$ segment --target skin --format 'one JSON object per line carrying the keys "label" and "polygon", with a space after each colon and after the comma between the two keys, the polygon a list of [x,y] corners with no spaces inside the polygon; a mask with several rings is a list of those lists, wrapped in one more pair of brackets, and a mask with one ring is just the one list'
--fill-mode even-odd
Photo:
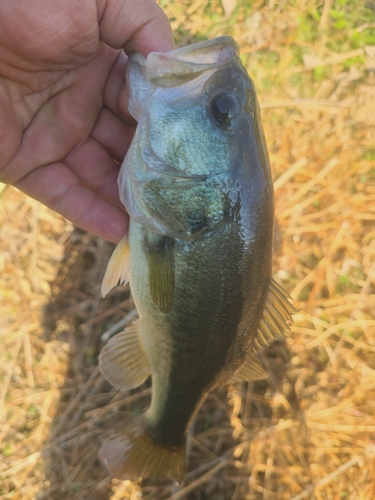
{"label": "skin", "polygon": [[58,212],[77,225],[115,243],[127,232],[128,218],[118,197],[117,179],[119,168],[132,139],[135,123],[127,108],[127,90],[124,83],[127,54],[139,52],[145,55],[152,51],[168,51],[175,48],[169,21],[154,0],[66,0],[60,3],[47,0],[3,0],[0,4],[0,182],[11,184]]}

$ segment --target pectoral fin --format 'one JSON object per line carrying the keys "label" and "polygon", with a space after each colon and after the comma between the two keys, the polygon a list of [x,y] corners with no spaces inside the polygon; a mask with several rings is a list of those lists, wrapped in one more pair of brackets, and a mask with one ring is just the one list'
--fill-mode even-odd
{"label": "pectoral fin", "polygon": [[132,325],[120,333],[111,338],[102,350],[99,359],[99,367],[104,377],[114,386],[119,390],[126,391],[139,386],[151,375],[151,371],[148,359],[141,345],[138,334],[140,322],[136,320]]}
{"label": "pectoral fin", "polygon": [[101,291],[104,298],[107,295],[111,289],[115,287],[119,283],[124,286],[129,280],[128,276],[129,262],[129,249],[128,236],[125,235],[115,249],[108,263],[106,271],[102,282]]}
{"label": "pectoral fin", "polygon": [[148,257],[150,294],[154,303],[162,313],[166,313],[171,309],[174,297],[174,282],[175,278],[173,252],[174,239],[166,236],[157,236],[158,240],[148,245],[147,253]]}
{"label": "pectoral fin", "polygon": [[231,384],[243,381],[260,380],[264,379],[268,377],[267,373],[259,363],[255,355],[251,353],[248,358],[244,364],[233,374],[228,383],[232,383]]}
{"label": "pectoral fin", "polygon": [[295,308],[289,301],[291,298],[287,292],[276,281],[271,278],[270,281],[263,313],[254,342],[254,346],[255,350],[269,345],[271,341],[283,336],[284,336],[284,330],[290,330],[290,325],[293,323],[292,314],[296,312]]}

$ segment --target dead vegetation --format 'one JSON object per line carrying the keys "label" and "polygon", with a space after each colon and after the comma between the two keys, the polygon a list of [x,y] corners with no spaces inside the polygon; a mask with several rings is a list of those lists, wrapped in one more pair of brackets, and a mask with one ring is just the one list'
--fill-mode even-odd
{"label": "dead vegetation", "polygon": [[[155,499],[228,500],[371,499],[375,491],[375,197],[374,134],[374,50],[365,37],[367,17],[352,20],[354,24],[332,32],[332,25],[349,14],[351,2],[299,2],[295,4],[223,1],[224,11],[219,0],[188,2],[161,2],[170,18],[180,45],[221,34],[233,34],[241,45],[244,62],[255,79],[263,109],[263,118],[275,179],[277,225],[274,276],[292,294],[299,312],[284,345],[275,345],[264,354],[263,361],[269,373],[269,381],[221,389],[208,396],[193,426],[188,453],[186,484],[179,486],[167,482],[145,481],[138,483],[109,480],[97,460],[97,452],[106,431],[121,422],[129,411],[138,413],[148,406],[150,384],[128,394],[117,393],[103,380],[96,365],[102,334],[134,308],[127,288],[119,288],[102,300],[99,288],[112,245],[76,229],[57,215],[12,188],[0,186],[0,341],[0,498],[11,500]],[[363,43],[351,44],[355,32],[363,36]]]}

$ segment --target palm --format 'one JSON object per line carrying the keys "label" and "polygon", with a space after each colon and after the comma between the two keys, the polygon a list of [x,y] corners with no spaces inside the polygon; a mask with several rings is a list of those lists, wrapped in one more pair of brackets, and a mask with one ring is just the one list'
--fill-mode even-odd
{"label": "palm", "polygon": [[[102,21],[98,24],[99,6],[93,0],[71,0],[63,5],[47,2],[48,7],[40,14],[41,4],[46,5],[46,0],[33,1],[26,14],[16,7],[23,7],[23,0],[18,0],[10,7],[0,7],[0,19],[7,15],[7,22],[0,26],[0,131],[0,180],[11,183],[63,214],[78,224],[109,239],[118,240],[126,230],[126,217],[120,206],[116,184],[119,163],[124,156],[131,140],[134,128],[130,120],[126,123],[126,92],[122,91],[126,55],[119,49],[124,43],[114,30],[106,34],[105,23],[112,25],[104,10]],[[108,39],[112,47],[100,41]],[[17,22],[18,17],[23,15],[23,22]]]}

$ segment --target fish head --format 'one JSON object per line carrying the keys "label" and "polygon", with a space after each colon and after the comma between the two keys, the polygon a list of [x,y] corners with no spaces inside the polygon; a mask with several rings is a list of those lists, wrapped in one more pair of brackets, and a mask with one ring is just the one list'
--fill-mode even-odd
{"label": "fish head", "polygon": [[[201,234],[214,227],[238,200],[238,189],[244,189],[244,177],[256,179],[261,177],[264,183],[270,183],[269,161],[260,119],[259,107],[253,83],[241,63],[238,53],[238,45],[230,36],[214,39],[165,53],[150,53],[147,58],[137,54],[128,62],[127,79],[130,91],[129,111],[138,122],[137,132],[125,161],[119,178],[120,196],[131,217],[157,233],[188,239],[197,237],[197,231],[191,231],[185,225],[180,231],[172,221],[166,222],[165,211],[172,212],[174,218],[186,210],[186,204],[199,201],[210,209],[202,216],[206,223]],[[156,207],[160,201],[163,209]]]}

